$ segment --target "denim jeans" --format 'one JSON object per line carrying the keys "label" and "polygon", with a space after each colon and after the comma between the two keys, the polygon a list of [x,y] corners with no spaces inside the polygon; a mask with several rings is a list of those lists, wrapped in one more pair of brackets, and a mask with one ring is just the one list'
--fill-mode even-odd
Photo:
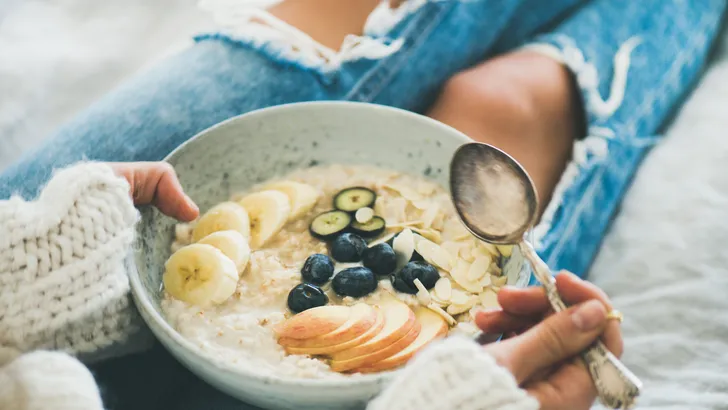
{"label": "denim jeans", "polygon": [[[643,156],[660,138],[660,131],[700,75],[726,7],[725,0],[408,0],[396,11],[383,4],[368,19],[363,36],[349,36],[339,52],[312,43],[305,35],[255,9],[219,10],[222,30],[199,35],[194,46],[128,81],[66,125],[37,150],[29,154],[0,175],[0,200],[15,193],[29,198],[35,195],[54,170],[83,159],[110,161],[138,161],[159,160],[196,133],[222,120],[256,109],[284,103],[315,100],[344,100],[370,102],[423,112],[432,104],[444,82],[456,73],[498,54],[524,46],[557,59],[571,69],[580,90],[587,123],[587,136],[575,142],[573,156],[534,234],[537,250],[553,270],[568,269],[584,277],[624,193]],[[240,404],[208,388],[158,351],[103,364],[96,369],[102,381],[121,401],[116,408],[144,408],[143,404],[129,404],[130,382],[154,399],[142,400],[153,408],[203,409],[242,408]],[[181,390],[186,383],[185,394],[170,395],[170,389],[154,388],[163,378],[166,386]],[[154,371],[138,371],[152,362],[156,363]]]}

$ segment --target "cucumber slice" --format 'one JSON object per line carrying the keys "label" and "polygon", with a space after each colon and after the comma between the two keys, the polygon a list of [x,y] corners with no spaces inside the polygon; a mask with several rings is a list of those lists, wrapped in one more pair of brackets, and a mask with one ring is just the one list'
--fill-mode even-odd
{"label": "cucumber slice", "polygon": [[376,199],[376,193],[370,189],[363,187],[352,187],[341,191],[334,197],[333,204],[336,209],[347,212],[354,212],[363,207],[373,207]]}
{"label": "cucumber slice", "polygon": [[322,213],[316,216],[311,223],[309,227],[310,233],[316,238],[324,240],[332,239],[339,234],[346,230],[350,225],[352,221],[351,215],[345,212],[337,210]]}
{"label": "cucumber slice", "polygon": [[378,236],[385,231],[386,224],[384,219],[378,216],[375,216],[365,223],[361,223],[355,220],[351,224],[351,231],[363,237],[369,238]]}

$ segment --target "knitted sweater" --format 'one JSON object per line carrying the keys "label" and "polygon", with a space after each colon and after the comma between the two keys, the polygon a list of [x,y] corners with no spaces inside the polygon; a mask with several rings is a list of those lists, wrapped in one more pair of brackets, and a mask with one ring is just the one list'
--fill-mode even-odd
{"label": "knitted sweater", "polygon": [[[103,406],[98,389],[91,374],[82,363],[142,350],[150,345],[152,338],[131,301],[124,261],[132,240],[138,215],[129,197],[129,187],[125,180],[114,175],[107,165],[86,162],[56,173],[36,201],[28,202],[16,197],[0,203],[0,410],[44,410],[49,409],[102,410]],[[395,409],[529,410],[538,408],[538,403],[518,387],[513,377],[479,346],[467,339],[450,338],[429,347],[408,364],[394,381],[367,407],[372,410]]]}

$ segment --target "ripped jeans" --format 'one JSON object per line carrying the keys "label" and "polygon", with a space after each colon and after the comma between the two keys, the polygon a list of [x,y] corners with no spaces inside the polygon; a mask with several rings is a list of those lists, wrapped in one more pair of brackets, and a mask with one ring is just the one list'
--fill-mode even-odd
{"label": "ripped jeans", "polygon": [[[588,127],[587,137],[574,142],[573,156],[535,232],[537,250],[552,269],[568,269],[584,277],[624,193],[644,154],[660,140],[660,130],[699,77],[726,6],[725,0],[409,0],[394,11],[384,3],[371,14],[362,36],[348,36],[339,52],[325,48],[297,30],[258,10],[226,2],[207,2],[216,12],[223,28],[217,32],[199,35],[194,46],[128,81],[73,120],[36,150],[0,175],[0,199],[15,193],[28,197],[35,195],[54,169],[84,159],[111,161],[157,161],[201,130],[233,116],[272,105],[311,100],[348,100],[384,104],[422,113],[432,104],[444,82],[460,71],[494,56],[523,46],[556,58],[572,70],[580,89]],[[239,408],[240,404],[206,387],[158,351],[101,365],[95,370],[110,391],[125,402],[131,396],[155,395],[168,409]],[[184,393],[171,394],[164,386]],[[145,408],[140,403],[123,408]]]}

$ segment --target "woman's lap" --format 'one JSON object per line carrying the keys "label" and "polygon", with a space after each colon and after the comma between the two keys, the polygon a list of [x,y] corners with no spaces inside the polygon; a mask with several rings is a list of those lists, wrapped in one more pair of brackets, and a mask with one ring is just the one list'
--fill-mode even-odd
{"label": "woman's lap", "polygon": [[[196,133],[220,121],[256,109],[284,103],[313,100],[347,100],[373,102],[421,112],[435,99],[439,88],[450,76],[494,53],[523,43],[554,46],[543,50],[563,59],[574,72],[585,97],[590,136],[576,143],[574,157],[536,233],[539,251],[554,269],[566,268],[584,276],[606,231],[609,222],[645,151],[658,140],[655,136],[699,74],[725,5],[722,0],[686,2],[656,0],[645,2],[597,0],[581,6],[547,33],[527,39],[533,32],[555,23],[561,11],[570,10],[583,0],[570,0],[551,5],[548,18],[523,13],[529,4],[545,4],[539,0],[495,2],[428,2],[386,33],[386,45],[397,39],[404,40],[399,50],[384,58],[352,60],[333,68],[302,64],[293,58],[282,57],[278,50],[253,46],[250,41],[233,36],[202,38],[195,46],[131,80],[72,121],[40,148],[0,175],[0,199],[15,192],[32,197],[54,169],[82,159],[118,161],[158,160]],[[609,111],[592,98],[590,79],[606,101],[612,83],[613,57],[624,44],[637,35],[641,41],[632,52],[623,99]],[[231,405],[235,402],[208,390],[173,364],[162,364],[181,382],[190,383],[190,393],[209,395]],[[113,364],[98,367],[102,379],[114,384],[124,382],[107,376],[114,373]],[[167,355],[160,350],[135,357],[140,366],[147,362],[145,356]],[[701,36],[702,42],[690,39]]]}

